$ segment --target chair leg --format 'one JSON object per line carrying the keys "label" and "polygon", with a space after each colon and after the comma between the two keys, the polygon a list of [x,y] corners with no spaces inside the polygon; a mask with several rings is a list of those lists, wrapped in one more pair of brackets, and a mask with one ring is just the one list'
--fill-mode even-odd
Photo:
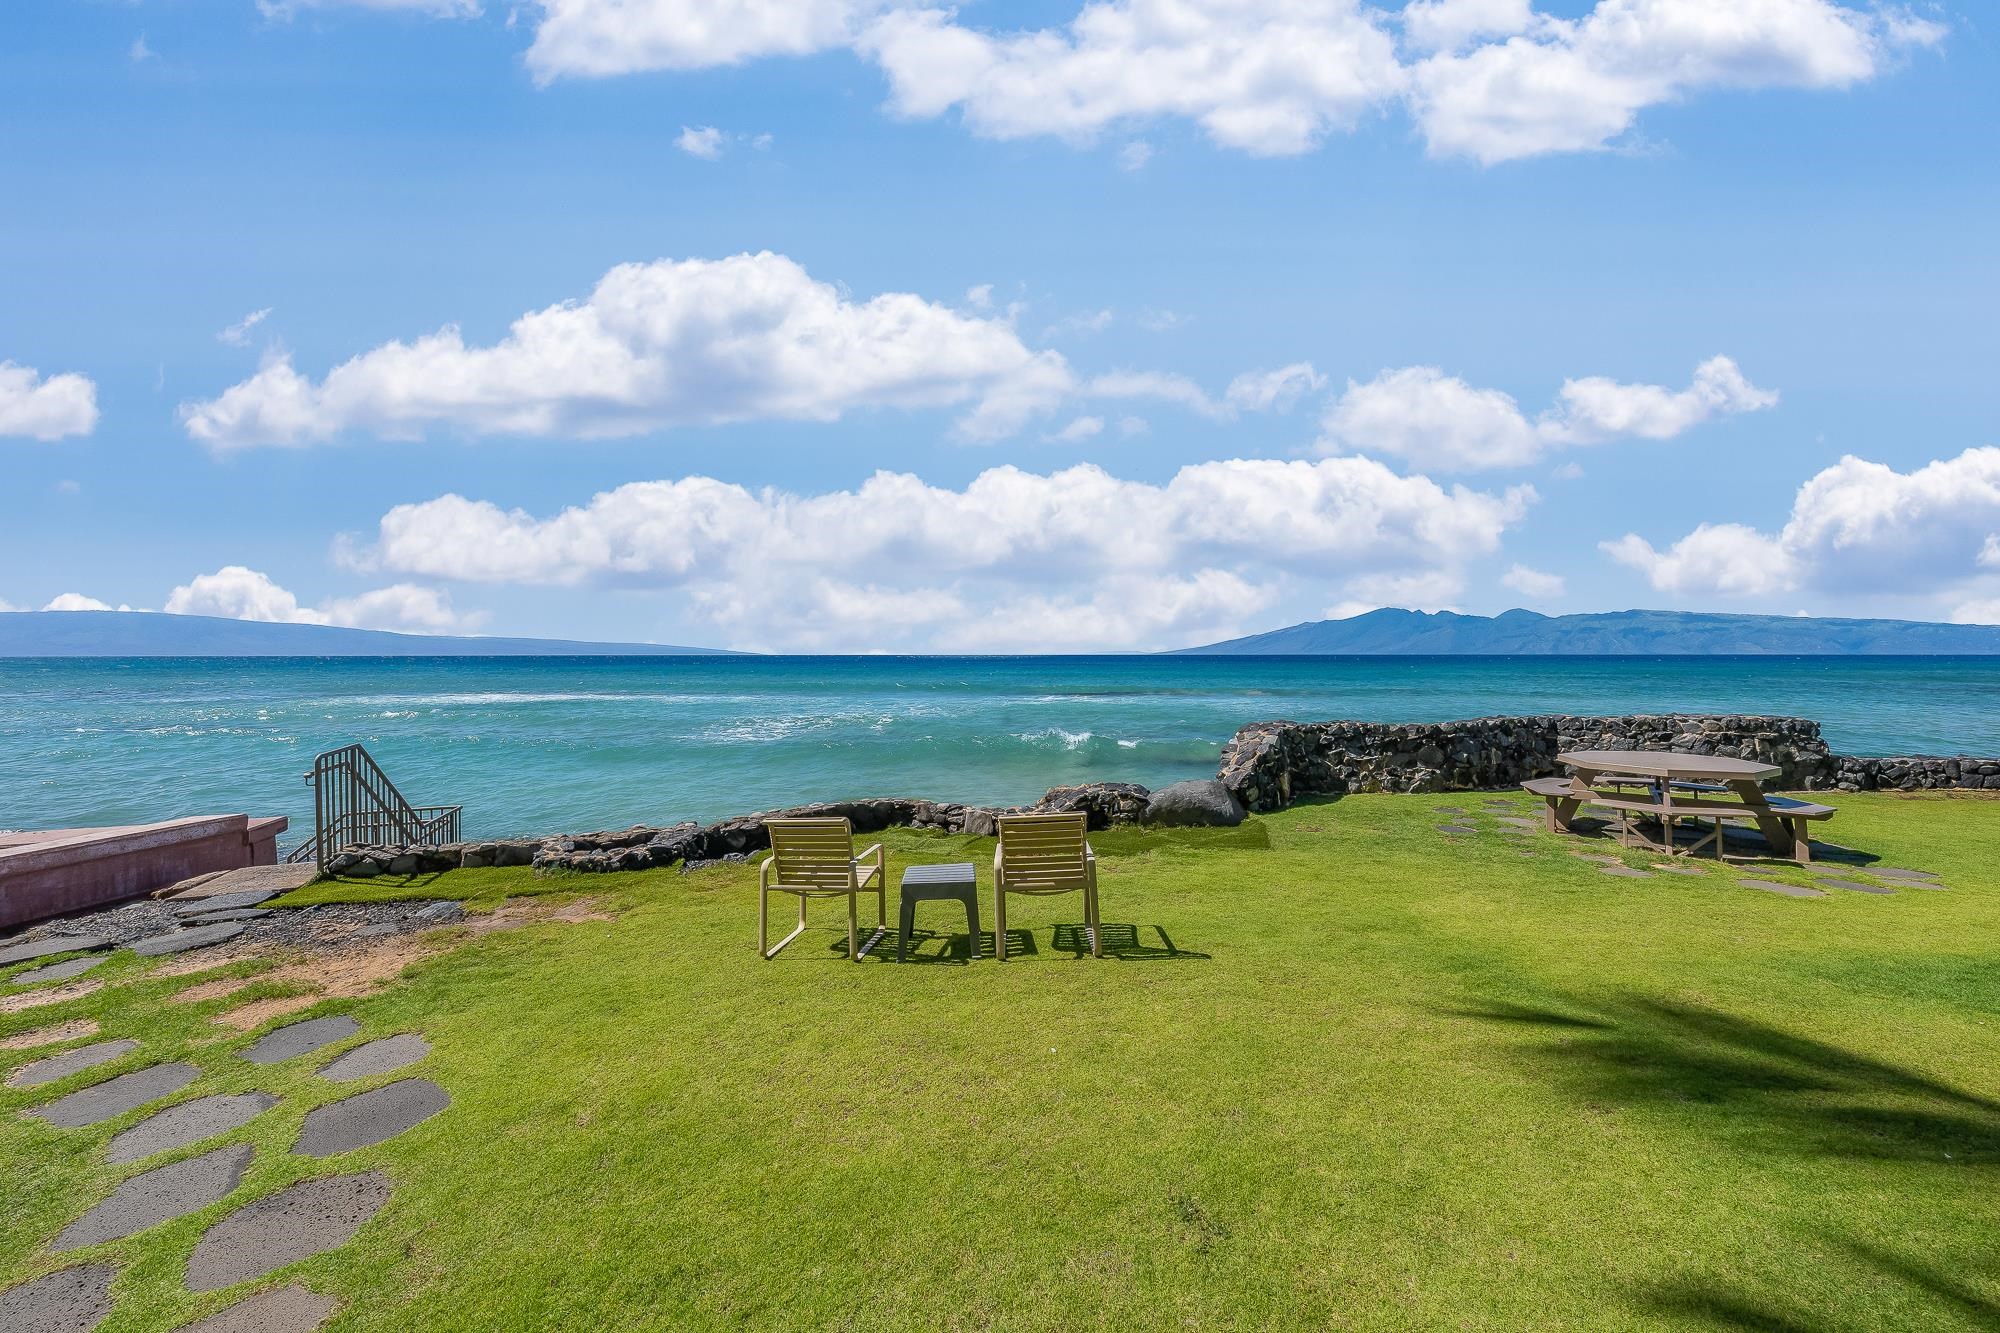
{"label": "chair leg", "polygon": [[1096,884],[1094,874],[1087,884],[1086,899],[1086,918],[1090,936],[1091,952],[1094,958],[1102,958],[1102,942]]}
{"label": "chair leg", "polygon": [[794,930],[774,946],[768,945],[768,889],[760,889],[760,908],[759,941],[760,952],[766,960],[773,958],[798,937],[806,929],[806,903],[803,895],[799,899],[798,923]]}
{"label": "chair leg", "polygon": [[1007,961],[1007,950],[1005,900],[1005,890],[996,884],[994,899],[995,906],[996,947],[995,952],[996,961],[1003,962]]}
{"label": "chair leg", "polygon": [[858,919],[857,900],[859,895],[855,893],[849,893],[848,929],[849,937],[849,951],[850,961],[858,961],[857,923]]}

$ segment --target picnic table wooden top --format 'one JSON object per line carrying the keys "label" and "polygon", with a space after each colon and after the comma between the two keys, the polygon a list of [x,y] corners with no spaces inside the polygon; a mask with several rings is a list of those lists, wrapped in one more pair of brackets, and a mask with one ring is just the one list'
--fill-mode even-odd
{"label": "picnic table wooden top", "polygon": [[1580,770],[1593,773],[1617,773],[1672,780],[1731,782],[1748,780],[1757,781],[1779,776],[1782,770],[1777,766],[1737,758],[1666,751],[1577,751],[1558,753],[1557,760]]}

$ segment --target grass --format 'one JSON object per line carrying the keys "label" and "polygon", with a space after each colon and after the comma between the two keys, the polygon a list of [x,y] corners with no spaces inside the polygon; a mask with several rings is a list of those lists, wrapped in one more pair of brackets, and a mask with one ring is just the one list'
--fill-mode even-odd
{"label": "grass", "polygon": [[[1793,900],[1747,889],[1710,861],[1701,877],[1605,877],[1552,836],[1503,837],[1475,793],[1306,804],[1229,831],[1096,834],[1111,958],[1087,958],[1074,897],[1011,905],[1032,946],[1008,963],[963,964],[955,904],[924,904],[921,965],[896,966],[892,938],[859,967],[845,962],[844,910],[817,906],[812,930],[770,964],[757,960],[752,867],[536,881],[522,870],[452,872],[420,887],[480,907],[522,891],[595,896],[614,919],[466,936],[380,993],[308,1012],[353,1012],[369,1036],[420,1029],[435,1052],[415,1070],[450,1090],[452,1107],[406,1135],[324,1164],[286,1155],[306,1108],[345,1093],[311,1077],[312,1059],[260,1070],[234,1057],[248,1042],[209,1021],[237,999],[164,1003],[190,982],[121,958],[94,995],[0,1018],[0,1035],[80,1016],[146,1041],[146,1054],[42,1090],[0,1090],[0,1284],[64,1266],[41,1247],[131,1169],[103,1165],[102,1143],[140,1113],[92,1130],[56,1131],[11,1112],[148,1058],[189,1058],[206,1072],[184,1095],[263,1087],[284,1100],[237,1136],[260,1146],[244,1188],[224,1205],[101,1249],[123,1265],[107,1333],[171,1328],[244,1292],[195,1299],[178,1289],[180,1269],[203,1226],[248,1198],[305,1175],[380,1166],[397,1182],[392,1203],[346,1247],[281,1274],[343,1298],[334,1329],[1720,1329],[1792,1331],[1989,1328],[2000,1322],[2000,912],[2000,801],[1848,795],[1830,832],[1890,864],[1939,870],[1953,890]],[[886,836],[892,864],[973,859],[990,888],[991,841],[899,831]],[[1444,804],[1470,809],[1482,832],[1459,842],[1438,833]],[[319,900],[396,894],[380,881],[308,889]]]}

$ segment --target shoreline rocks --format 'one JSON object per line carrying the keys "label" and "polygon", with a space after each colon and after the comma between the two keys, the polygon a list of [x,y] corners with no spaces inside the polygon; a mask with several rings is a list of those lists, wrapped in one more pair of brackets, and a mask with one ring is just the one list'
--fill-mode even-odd
{"label": "shoreline rocks", "polygon": [[1217,777],[1174,784],[1156,793],[1134,783],[1109,782],[1051,788],[1036,804],[1008,809],[911,798],[872,798],[805,805],[702,824],[691,822],[554,836],[463,841],[432,847],[356,845],[329,860],[329,873],[350,876],[430,874],[463,867],[532,866],[536,872],[610,873],[740,860],[769,846],[764,820],[779,817],[847,817],[861,836],[900,826],[991,837],[1000,814],[1084,810],[1094,831],[1122,823],[1228,827],[1248,813],[1278,810],[1302,797],[1372,791],[1406,793],[1513,788],[1527,779],[1559,773],[1558,752],[1583,749],[1673,750],[1754,759],[1781,769],[1775,785],[1784,790],[2000,789],[2000,760],[1921,756],[1882,758],[1833,755],[1814,720],[1784,716],[1671,714],[1594,717],[1549,714],[1482,718],[1431,724],[1264,721],[1244,726],[1224,747]]}

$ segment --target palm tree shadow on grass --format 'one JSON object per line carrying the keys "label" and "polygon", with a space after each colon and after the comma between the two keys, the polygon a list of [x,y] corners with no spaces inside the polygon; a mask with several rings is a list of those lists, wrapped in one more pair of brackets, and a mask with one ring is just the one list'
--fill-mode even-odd
{"label": "palm tree shadow on grass", "polygon": [[[1652,1314],[1675,1317],[1678,1322],[1694,1320],[1739,1333],[1871,1333],[1883,1326],[1876,1316],[1861,1316],[1830,1323],[1823,1311],[1802,1310],[1779,1298],[1734,1291],[1696,1281],[1682,1281],[1641,1290],[1634,1303]],[[1872,1270],[1873,1285],[1933,1307],[1937,1313],[1955,1312],[1968,1327],[2000,1327],[2000,1303],[1964,1278],[1892,1250],[1850,1240],[1837,1240],[1862,1270]],[[1990,1291],[1999,1272],[1989,1263],[1981,1277]]]}
{"label": "palm tree shadow on grass", "polygon": [[1550,1040],[1523,1045],[1522,1057],[1549,1069],[1584,1101],[1684,1111],[1690,1106],[1710,1107],[1721,1127],[1773,1151],[1867,1160],[1897,1160],[1977,1167],[2000,1166],[2000,1102],[1950,1086],[1896,1063],[1721,1010],[1637,995],[1593,1005],[1563,998],[1531,1005],[1502,999],[1446,1011],[1462,1017],[1548,1034]]}

